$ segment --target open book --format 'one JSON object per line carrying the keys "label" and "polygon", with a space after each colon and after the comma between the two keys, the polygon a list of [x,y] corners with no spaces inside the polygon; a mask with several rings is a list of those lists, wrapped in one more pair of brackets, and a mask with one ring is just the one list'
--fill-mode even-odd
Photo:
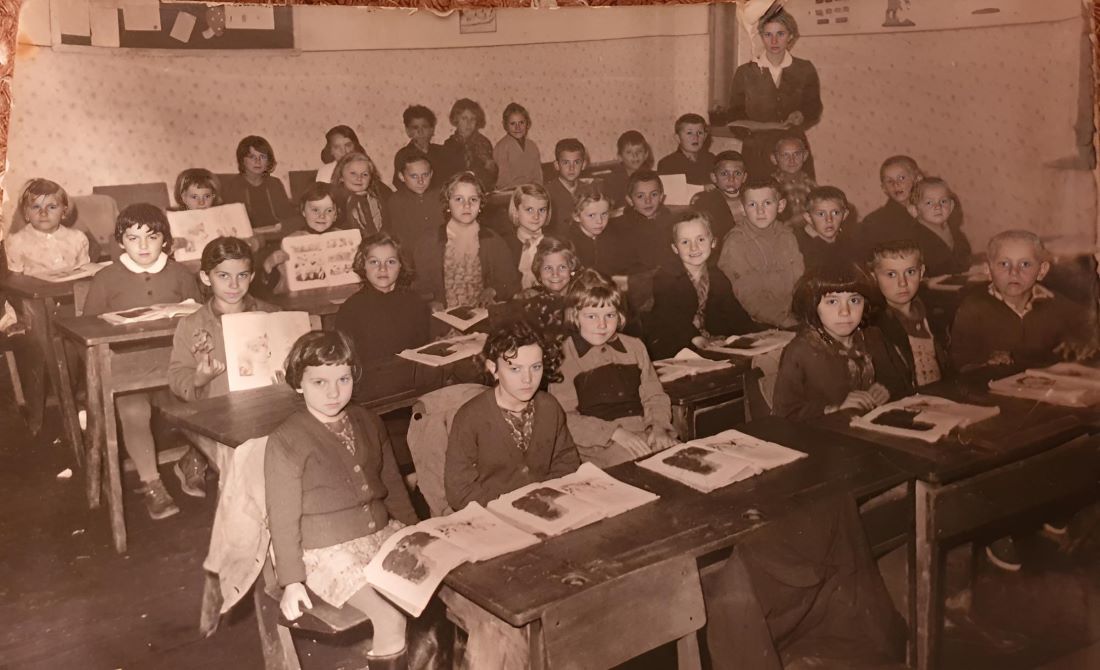
{"label": "open book", "polygon": [[335,230],[316,235],[292,235],[283,238],[280,244],[281,248],[288,256],[284,269],[287,287],[291,291],[296,291],[358,283],[362,280],[353,270],[354,258],[361,240],[361,233],[358,229],[348,230]]}
{"label": "open book", "polygon": [[864,415],[852,417],[851,425],[877,432],[902,437],[919,439],[931,443],[937,442],[952,431],[1000,414],[1000,407],[965,404],[934,396],[916,394],[881,406]]}
{"label": "open book", "polygon": [[619,481],[591,463],[584,463],[574,473],[542,483],[593,505],[602,511],[604,517],[612,517],[658,499],[658,495]]}
{"label": "open book", "polygon": [[1045,368],[1027,370],[1027,374],[1050,378],[1069,386],[1087,388],[1100,391],[1100,368],[1079,363],[1061,362]]}
{"label": "open book", "polygon": [[536,544],[540,541],[538,537],[508,524],[476,502],[471,502],[463,509],[444,517],[436,517],[420,522],[419,526],[447,540],[465,551],[469,561],[476,562],[486,560]]}
{"label": "open book", "polygon": [[583,526],[603,518],[605,514],[597,505],[578,498],[545,482],[536,482],[501,496],[488,504],[488,509],[510,523],[529,532],[552,536]]}
{"label": "open book", "polygon": [[156,304],[125,310],[100,314],[99,318],[113,325],[120,325],[153,321],[191,314],[203,306],[191,299],[179,303],[168,303]]}
{"label": "open book", "polygon": [[441,535],[419,524],[401,529],[388,539],[366,567],[367,578],[371,586],[414,617],[420,615],[444,577],[457,566],[467,561],[467,552]]}
{"label": "open book", "polygon": [[1002,395],[1071,407],[1087,407],[1100,403],[1100,369],[1076,363],[1060,363],[1046,368],[1029,370],[1002,379],[990,381],[989,387],[992,392]]}
{"label": "open book", "polygon": [[279,312],[248,312],[222,315],[221,320],[224,336],[228,382],[231,391],[258,388],[281,382],[284,374],[284,362],[294,342],[302,335],[311,330],[309,313],[300,311]]}
{"label": "open book", "polygon": [[988,266],[984,263],[978,263],[971,266],[966,272],[955,274],[941,275],[928,278],[927,283],[929,289],[943,291],[958,291],[968,284],[986,282],[990,280]]}
{"label": "open book", "polygon": [[685,348],[678,352],[675,357],[652,362],[662,383],[666,383],[684,377],[731,367],[732,363],[728,360],[714,360],[705,358],[693,351]]}
{"label": "open book", "polygon": [[94,276],[98,271],[111,264],[112,260],[102,262],[93,262],[85,264],[76,268],[65,270],[58,270],[32,274],[32,276],[50,282],[57,283],[79,279]]}
{"label": "open book", "polygon": [[400,357],[430,366],[437,367],[471,357],[481,352],[488,335],[484,333],[474,333],[467,335],[463,335],[442,339],[414,349],[408,349],[398,353]]}
{"label": "open book", "polygon": [[181,262],[201,259],[202,251],[211,240],[221,236],[231,236],[244,239],[254,236],[244,203],[232,203],[203,209],[179,211],[170,211],[166,213],[172,235],[175,242],[174,259]]}
{"label": "open book", "polygon": [[750,436],[735,430],[728,430],[713,436],[682,444],[638,462],[639,466],[701,491],[709,492],[805,457],[804,453]]}
{"label": "open book", "polygon": [[478,307],[464,306],[460,306],[446,310],[434,312],[433,316],[460,331],[464,332],[474,325],[487,318],[489,313],[487,309]]}
{"label": "open book", "polygon": [[750,357],[766,353],[783,348],[793,340],[795,336],[793,332],[772,329],[743,335],[733,335],[727,338],[721,346],[709,346],[707,350]]}

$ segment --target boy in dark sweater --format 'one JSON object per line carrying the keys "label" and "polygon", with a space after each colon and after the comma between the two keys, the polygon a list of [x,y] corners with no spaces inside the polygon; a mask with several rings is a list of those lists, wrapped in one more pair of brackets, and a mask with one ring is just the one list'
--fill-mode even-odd
{"label": "boy in dark sweater", "polygon": [[436,180],[432,163],[425,154],[409,150],[398,157],[397,171],[398,187],[387,201],[392,235],[409,248],[413,248],[425,238],[435,234],[444,221],[441,204],[440,190],[432,185]]}
{"label": "boy in dark sweater", "polygon": [[795,236],[804,259],[804,264],[808,269],[848,262],[855,262],[856,256],[846,224],[850,213],[850,207],[844,192],[834,186],[822,186],[813,188],[806,197],[804,208],[799,224],[794,227]]}
{"label": "boy in dark sweater", "polygon": [[580,177],[587,164],[588,159],[586,149],[580,141],[574,138],[566,138],[556,143],[554,165],[557,177],[546,182],[545,187],[551,198],[551,217],[546,234],[557,236],[568,226],[572,219],[576,190],[581,181]]}
{"label": "boy in dark sweater", "polygon": [[[692,201],[692,207],[704,211],[708,215],[715,240],[720,244],[731,229],[738,223],[747,223],[746,213],[740,195],[741,189],[747,177],[747,173],[744,160],[741,154],[735,151],[723,151],[716,156],[710,180],[714,187],[696,195]],[[717,258],[715,254],[711,259],[716,262]]]}
{"label": "boy in dark sweater", "polygon": [[697,114],[689,113],[681,116],[676,120],[675,129],[678,145],[677,150],[659,160],[657,167],[658,173],[664,175],[684,174],[689,184],[704,185],[708,183],[715,159],[714,155],[705,148],[708,137],[708,128],[705,119]]}
{"label": "boy in dark sweater", "polygon": [[664,189],[660,178],[654,171],[638,170],[628,179],[627,204],[622,215],[612,220],[611,227],[617,227],[625,234],[630,245],[629,250],[633,263],[630,274],[652,271],[661,265],[676,260],[670,252],[671,234],[671,212],[664,205]]}
{"label": "boy in dark sweater", "polygon": [[431,143],[438,120],[432,110],[422,105],[412,105],[403,111],[403,122],[407,135],[410,139],[409,143],[398,150],[394,158],[394,167],[393,186],[400,188],[402,181],[400,177],[403,164],[406,164],[406,156],[411,153],[427,156],[434,169],[437,183],[445,182],[457,169],[450,166],[449,156],[442,145]]}

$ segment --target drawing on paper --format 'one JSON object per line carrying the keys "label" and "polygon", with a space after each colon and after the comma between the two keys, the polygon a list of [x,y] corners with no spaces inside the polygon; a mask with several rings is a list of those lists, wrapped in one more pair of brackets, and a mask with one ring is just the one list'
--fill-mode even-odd
{"label": "drawing on paper", "polygon": [[426,532],[415,531],[402,538],[383,560],[382,569],[397,575],[410,582],[418,584],[424,581],[432,571],[433,564],[430,558],[425,554],[425,549],[439,539]]}

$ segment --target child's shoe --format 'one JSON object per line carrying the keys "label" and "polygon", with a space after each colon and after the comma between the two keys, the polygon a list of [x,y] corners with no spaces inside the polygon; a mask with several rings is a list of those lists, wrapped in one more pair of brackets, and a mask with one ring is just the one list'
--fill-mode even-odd
{"label": "child's shoe", "polygon": [[192,446],[173,466],[173,470],[180,483],[182,491],[189,496],[200,498],[206,498],[205,490],[207,466],[205,458]]}
{"label": "child's shoe", "polygon": [[1042,524],[1042,533],[1052,539],[1060,539],[1068,534],[1068,523],[1062,520],[1051,520]]}
{"label": "child's shoe", "polygon": [[180,510],[166,489],[160,478],[145,483],[142,492],[145,505],[150,517],[155,520],[163,519],[178,514]]}
{"label": "child's shoe", "polygon": [[1011,536],[1003,536],[985,547],[985,551],[987,558],[996,566],[1006,571],[1015,572],[1020,571],[1022,564],[1015,542]]}

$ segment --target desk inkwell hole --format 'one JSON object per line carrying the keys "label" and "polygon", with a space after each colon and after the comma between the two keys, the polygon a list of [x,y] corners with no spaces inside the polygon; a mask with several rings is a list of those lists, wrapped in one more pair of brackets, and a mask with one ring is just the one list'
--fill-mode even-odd
{"label": "desk inkwell hole", "polygon": [[751,508],[742,513],[742,518],[747,521],[754,523],[760,522],[765,519],[765,516],[759,509]]}
{"label": "desk inkwell hole", "polygon": [[588,579],[582,575],[575,573],[569,573],[561,579],[562,583],[570,586],[581,587],[588,583]]}

